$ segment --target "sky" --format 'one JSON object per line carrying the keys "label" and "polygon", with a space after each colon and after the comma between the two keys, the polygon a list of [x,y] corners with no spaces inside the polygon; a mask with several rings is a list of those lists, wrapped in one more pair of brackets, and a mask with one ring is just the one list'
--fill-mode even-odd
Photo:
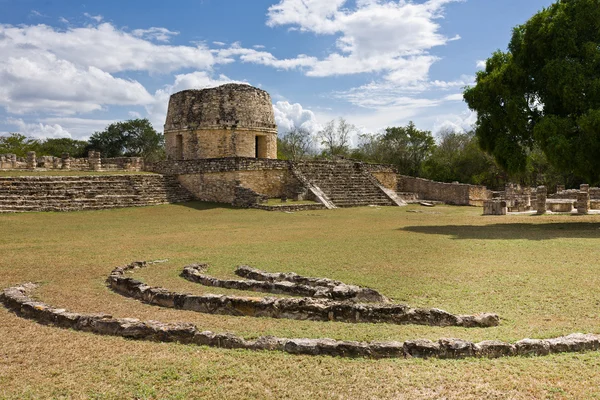
{"label": "sky", "polygon": [[551,0],[178,0],[167,1],[109,0],[83,2],[72,0],[0,0],[0,136],[16,131],[35,138],[61,138],[85,139],[113,122],[136,118],[148,118],[158,132],[162,132],[170,94],[183,90],[207,88],[230,82],[247,83],[270,92],[280,135],[293,127],[302,127],[316,134],[331,119],[343,118],[357,127],[357,132],[377,133],[390,126],[403,126],[412,121],[421,129],[437,132],[444,129],[467,130],[477,119],[461,98],[464,87],[474,84],[475,75],[495,50],[506,50],[513,27],[525,22],[539,10],[552,4]]}

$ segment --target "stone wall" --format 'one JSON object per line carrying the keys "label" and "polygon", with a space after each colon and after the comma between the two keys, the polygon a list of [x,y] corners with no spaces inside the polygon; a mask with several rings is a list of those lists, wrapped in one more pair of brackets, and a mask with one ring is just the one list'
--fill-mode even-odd
{"label": "stone wall", "polygon": [[484,201],[491,199],[492,193],[484,187],[457,183],[447,183],[437,182],[421,178],[398,175],[398,192],[408,192],[417,193],[420,199],[425,200],[441,201],[448,204],[460,205],[483,206]]}
{"label": "stone wall", "polygon": [[149,286],[140,281],[125,276],[125,271],[146,266],[144,262],[114,269],[107,280],[108,284],[115,292],[158,306],[212,314],[322,321],[334,321],[350,323],[371,323],[412,324],[438,326],[459,326],[469,328],[498,326],[499,318],[496,314],[454,315],[442,310],[434,308],[429,309],[413,308],[403,304],[375,304],[357,303],[353,301],[339,301],[306,297],[302,298],[277,298],[271,297],[261,298],[207,294],[195,295],[173,292],[163,288]]}
{"label": "stone wall", "polygon": [[[304,192],[302,183],[295,177],[289,162],[280,160],[230,157],[217,159],[165,161],[149,165],[150,169],[154,171],[178,176],[179,182],[199,200],[240,205],[248,207],[254,204],[241,202],[236,198],[236,193],[240,194],[240,188],[250,190],[256,194],[268,198],[278,198],[284,196],[291,199],[295,199]],[[259,197],[253,196],[245,196],[249,199]]]}
{"label": "stone wall", "polygon": [[444,338],[434,341],[427,339],[381,342],[340,341],[331,339],[282,338],[270,336],[262,336],[253,340],[248,340],[230,333],[216,333],[198,330],[196,326],[190,323],[162,323],[158,321],[143,321],[133,318],[114,318],[110,315],[101,313],[91,314],[73,312],[37,301],[32,296],[32,292],[37,288],[36,284],[26,283],[18,286],[7,288],[0,292],[0,300],[6,308],[21,317],[31,319],[39,323],[66,329],[70,329],[102,335],[120,336],[128,339],[167,342],[232,349],[244,349],[256,351],[280,351],[292,354],[318,356],[383,358],[436,358],[459,359],[470,357],[495,358],[513,356],[544,356],[557,353],[595,351],[600,349],[600,335],[575,333],[567,336],[548,339],[523,339],[513,344],[495,340],[487,340],[477,343],[451,338]]}
{"label": "stone wall", "polygon": [[0,154],[0,169],[8,170],[9,169],[27,169],[27,163],[26,159],[18,157],[14,154]]}
{"label": "stone wall", "polygon": [[116,175],[68,176],[44,176],[0,177],[0,212],[49,211],[73,211],[142,206],[182,202],[193,200],[192,195],[181,186],[174,177],[148,174],[141,175],[131,174]]}
{"label": "stone wall", "polygon": [[[26,158],[19,158],[12,154],[6,154],[0,155],[0,170],[31,170],[35,169],[46,170],[96,171],[131,171],[136,172],[144,170],[144,162],[142,158],[136,157],[100,158],[100,153],[94,152],[90,152],[90,157],[84,158],[72,158],[66,154],[61,157],[47,156],[36,156],[35,152],[29,152],[34,154],[28,155],[30,159],[29,164]],[[33,164],[30,162],[34,160]]]}
{"label": "stone wall", "polygon": [[237,172],[234,171],[230,172],[220,172],[200,174],[192,174],[178,175],[177,178],[180,184],[193,194],[196,199],[203,201],[233,204],[235,200],[235,188],[237,185],[236,178]]}

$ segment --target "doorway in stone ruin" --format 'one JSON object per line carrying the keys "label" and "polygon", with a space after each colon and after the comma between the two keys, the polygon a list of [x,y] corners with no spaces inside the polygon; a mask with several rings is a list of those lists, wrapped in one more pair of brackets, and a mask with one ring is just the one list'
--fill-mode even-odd
{"label": "doorway in stone ruin", "polygon": [[183,155],[183,136],[181,135],[176,135],[176,159],[181,160],[184,158]]}
{"label": "doorway in stone ruin", "polygon": [[255,135],[255,157],[258,158],[265,158],[267,157],[266,150],[266,136],[257,135],[256,137]]}

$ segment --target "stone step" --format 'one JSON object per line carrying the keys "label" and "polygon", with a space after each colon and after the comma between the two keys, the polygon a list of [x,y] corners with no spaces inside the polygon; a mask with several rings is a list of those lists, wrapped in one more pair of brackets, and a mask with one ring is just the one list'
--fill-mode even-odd
{"label": "stone step", "polygon": [[193,199],[192,195],[180,185],[174,177],[157,175],[131,175],[115,176],[108,175],[88,177],[75,176],[63,177],[6,177],[0,178],[0,212],[49,211],[69,211],[141,206],[163,204],[189,201]]}

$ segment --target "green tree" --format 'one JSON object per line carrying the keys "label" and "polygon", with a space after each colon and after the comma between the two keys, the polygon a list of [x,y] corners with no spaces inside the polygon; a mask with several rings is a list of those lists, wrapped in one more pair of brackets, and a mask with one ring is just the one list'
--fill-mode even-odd
{"label": "green tree", "polygon": [[63,153],[67,153],[72,157],[79,158],[86,157],[86,149],[89,144],[87,141],[77,140],[69,138],[51,138],[39,142],[35,150],[40,155],[46,155],[50,156],[61,157]]}
{"label": "green tree", "polygon": [[383,140],[383,136],[379,134],[367,133],[358,135],[359,140],[358,145],[355,149],[352,149],[351,158],[374,163],[385,163],[388,157],[388,153],[386,145]]}
{"label": "green tree", "polygon": [[457,132],[453,130],[445,130],[438,133],[439,137],[439,142],[431,155],[424,164],[424,177],[441,182],[450,182],[457,181],[463,183],[482,185],[498,189],[502,188],[507,180],[506,174],[495,164],[493,157],[481,150],[474,132]]}
{"label": "green tree", "polygon": [[537,145],[547,158],[548,162],[564,175],[581,175],[591,183],[600,183],[600,0],[561,0],[539,12],[523,25],[515,27],[507,52],[496,51],[487,61],[485,70],[478,72],[475,86],[465,89],[464,98],[470,108],[478,113],[476,132],[483,149],[493,155],[500,166],[512,174],[524,173],[530,164],[529,160]]}
{"label": "green tree", "polygon": [[427,160],[435,148],[435,141],[430,131],[418,130],[411,120],[406,127],[387,127],[381,139],[383,143],[386,154],[384,157],[385,162],[396,165],[402,174],[414,176],[421,176],[424,161]]}
{"label": "green tree", "polygon": [[104,157],[119,157],[123,156],[136,157],[142,157],[148,161],[160,159],[164,157],[164,136],[155,131],[148,119],[136,119],[110,124],[104,131],[95,133],[90,137],[89,144],[89,149],[101,152]]}
{"label": "green tree", "polygon": [[26,136],[19,133],[11,133],[7,136],[0,136],[0,154],[14,154],[19,157],[25,157],[29,151],[36,151],[39,143],[36,139],[30,138]]}

